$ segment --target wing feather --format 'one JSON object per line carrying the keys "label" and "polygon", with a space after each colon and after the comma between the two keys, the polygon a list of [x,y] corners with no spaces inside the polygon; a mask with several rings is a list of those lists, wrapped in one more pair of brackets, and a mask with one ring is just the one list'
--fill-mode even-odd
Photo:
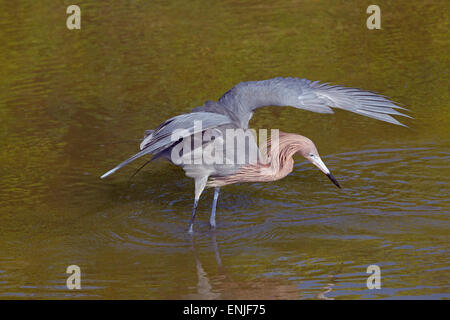
{"label": "wing feather", "polygon": [[230,115],[241,127],[248,128],[248,123],[255,109],[265,106],[290,106],[320,113],[333,113],[332,108],[345,110],[383,121],[398,125],[403,125],[391,115],[410,117],[396,110],[408,110],[397,105],[386,97],[376,93],[356,88],[347,87],[303,79],[295,78],[275,78],[267,80],[244,82],[240,83],[227,92],[215,103],[209,102],[202,107],[196,108],[195,111],[207,111]]}
{"label": "wing feather", "polygon": [[[129,163],[146,154],[158,154],[178,142],[179,141],[173,141],[172,134],[176,129],[184,129],[186,133],[178,135],[180,138],[192,135],[198,132],[226,124],[232,123],[232,120],[227,116],[215,113],[205,112],[197,112],[193,113],[183,114],[169,119],[163,123],[154,130],[147,130],[146,135],[140,146],[141,151],[121,163],[101,176],[102,179],[110,175]],[[195,126],[195,121],[201,121],[201,126]]]}

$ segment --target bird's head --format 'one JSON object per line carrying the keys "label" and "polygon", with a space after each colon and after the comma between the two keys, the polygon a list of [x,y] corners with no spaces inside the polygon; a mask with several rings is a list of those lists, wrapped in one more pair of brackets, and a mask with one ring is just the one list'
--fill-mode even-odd
{"label": "bird's head", "polygon": [[299,150],[296,152],[301,155],[317,167],[325,174],[326,174],[331,181],[339,188],[341,188],[338,182],[324,163],[321,158],[314,143],[309,139],[300,135],[302,141],[299,145]]}

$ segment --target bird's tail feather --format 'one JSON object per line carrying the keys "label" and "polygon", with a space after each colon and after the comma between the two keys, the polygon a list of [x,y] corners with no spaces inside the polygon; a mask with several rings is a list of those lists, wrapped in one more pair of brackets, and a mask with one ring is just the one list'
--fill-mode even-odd
{"label": "bird's tail feather", "polygon": [[103,179],[112,174],[129,163],[144,155],[149,153],[149,150],[145,149],[144,149],[118,165],[101,176],[100,178]]}

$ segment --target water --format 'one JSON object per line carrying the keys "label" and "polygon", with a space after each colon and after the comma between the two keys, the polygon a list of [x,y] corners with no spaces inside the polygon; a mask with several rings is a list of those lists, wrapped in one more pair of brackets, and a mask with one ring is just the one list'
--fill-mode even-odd
{"label": "water", "polygon": [[[271,1],[226,1],[216,2],[192,1],[132,1],[118,5],[85,0],[81,5],[82,29],[70,32],[65,25],[67,3],[18,1],[5,4],[0,12],[1,67],[0,86],[0,202],[0,298],[89,298],[180,299],[188,298],[223,299],[255,298],[260,299],[449,298],[449,159],[450,155],[448,3],[443,1],[388,1],[381,3],[383,29],[368,31],[365,25],[367,4],[355,1],[306,2],[293,0],[274,5]],[[129,177],[144,159],[102,181],[99,176],[136,151],[144,130],[154,128],[165,119],[187,111],[209,99],[215,99],[239,81],[266,79],[277,76],[296,76],[378,91],[410,108],[414,121],[406,120],[409,130],[342,111],[330,116],[286,108],[259,109],[250,123],[255,128],[274,128],[305,135],[315,142],[323,159],[344,188],[339,190],[313,166],[298,158],[292,175],[272,183],[241,184],[224,188],[218,203],[217,232],[211,232],[207,224],[213,191],[205,192],[200,202],[195,236],[186,234],[193,196],[193,182],[177,167],[158,161],[130,181]],[[71,291],[66,288],[66,267],[75,264],[82,268],[82,289]],[[381,266],[381,290],[368,290],[366,268],[373,264]]]}

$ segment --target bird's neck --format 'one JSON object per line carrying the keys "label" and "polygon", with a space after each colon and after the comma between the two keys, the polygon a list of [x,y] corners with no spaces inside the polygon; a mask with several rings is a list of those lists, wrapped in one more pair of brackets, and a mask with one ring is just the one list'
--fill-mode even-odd
{"label": "bird's neck", "polygon": [[280,132],[281,139],[276,143],[272,143],[268,146],[266,163],[260,162],[253,164],[249,164],[240,168],[239,171],[234,174],[227,176],[213,178],[207,185],[216,187],[241,182],[264,182],[275,181],[283,178],[292,172],[294,163],[293,156],[296,153],[302,148],[302,144],[295,140],[288,139],[291,135]]}
{"label": "bird's neck", "polygon": [[273,181],[283,178],[292,172],[294,163],[293,156],[298,150],[294,146],[290,145],[286,145],[280,144],[278,148],[272,149],[269,158],[269,164],[267,174]]}

